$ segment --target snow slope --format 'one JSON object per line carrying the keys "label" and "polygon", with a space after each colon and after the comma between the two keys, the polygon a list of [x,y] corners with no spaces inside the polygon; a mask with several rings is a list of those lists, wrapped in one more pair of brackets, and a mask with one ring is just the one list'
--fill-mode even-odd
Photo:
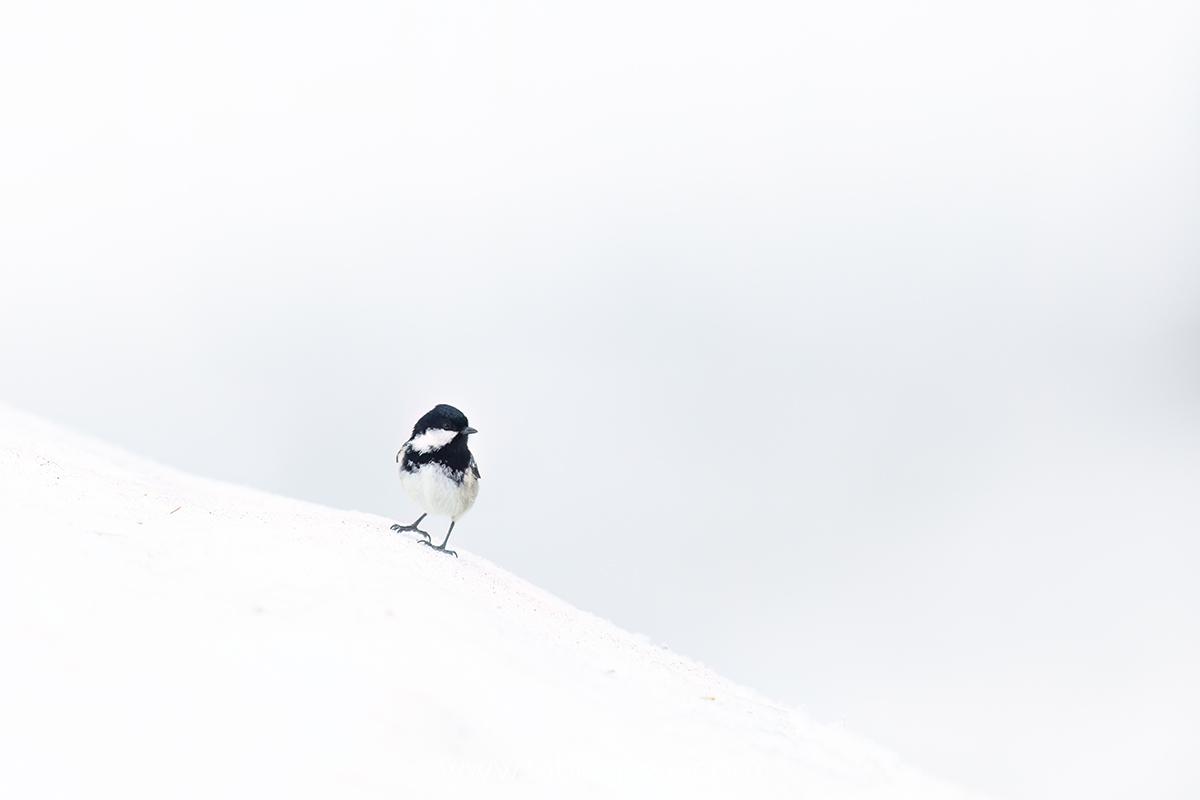
{"label": "snow slope", "polygon": [[388,530],[391,519],[330,509],[179,473],[0,405],[0,796],[10,798],[79,797],[608,797],[959,798],[967,795],[924,776],[894,755],[838,727],[817,724],[685,658],[574,608],[466,551],[455,561]]}

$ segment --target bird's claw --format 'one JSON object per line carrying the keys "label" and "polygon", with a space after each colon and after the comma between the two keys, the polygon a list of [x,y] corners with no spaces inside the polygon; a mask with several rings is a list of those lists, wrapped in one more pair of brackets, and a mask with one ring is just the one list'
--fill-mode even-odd
{"label": "bird's claw", "polygon": [[447,549],[445,548],[444,544],[440,546],[436,546],[432,545],[431,541],[422,540],[418,543],[428,546],[432,549],[458,557],[456,551]]}
{"label": "bird's claw", "polygon": [[421,531],[415,522],[413,525],[405,526],[394,524],[391,526],[391,530],[399,532],[415,532],[424,537],[423,544],[430,544],[431,539],[430,534],[422,530]]}

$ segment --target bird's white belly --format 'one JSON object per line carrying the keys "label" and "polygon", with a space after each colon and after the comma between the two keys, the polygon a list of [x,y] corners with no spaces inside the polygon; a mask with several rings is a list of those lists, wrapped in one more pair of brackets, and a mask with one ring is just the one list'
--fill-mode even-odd
{"label": "bird's white belly", "polygon": [[426,513],[436,516],[447,516],[456,521],[470,509],[474,502],[478,493],[478,482],[468,470],[462,483],[458,484],[441,464],[427,463],[410,473],[400,468],[400,478],[403,489],[411,500]]}

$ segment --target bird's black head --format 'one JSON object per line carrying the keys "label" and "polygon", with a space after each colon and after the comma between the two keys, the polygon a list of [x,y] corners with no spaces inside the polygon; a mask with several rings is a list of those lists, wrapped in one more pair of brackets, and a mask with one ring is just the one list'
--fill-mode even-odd
{"label": "bird's black head", "polygon": [[412,429],[414,437],[433,429],[437,429],[449,431],[475,433],[474,429],[470,428],[466,417],[461,411],[454,407],[446,404],[440,404],[420,418]]}
{"label": "bird's black head", "polygon": [[469,426],[466,416],[460,411],[452,406],[441,404],[420,418],[414,427],[412,436],[405,449],[404,464],[417,464],[436,461],[461,472],[471,464],[471,456],[468,447],[468,435],[478,432]]}

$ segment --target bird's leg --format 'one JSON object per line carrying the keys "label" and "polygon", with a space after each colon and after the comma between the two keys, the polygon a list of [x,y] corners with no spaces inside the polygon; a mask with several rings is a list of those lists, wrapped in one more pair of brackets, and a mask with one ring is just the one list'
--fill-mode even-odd
{"label": "bird's leg", "polygon": [[455,522],[452,521],[445,538],[441,544],[436,546],[432,545],[430,541],[426,541],[422,540],[421,543],[431,547],[433,549],[453,555],[457,558],[457,554],[456,551],[446,549],[446,544],[447,544],[453,529]]}
{"label": "bird's leg", "polygon": [[398,524],[392,524],[391,530],[400,532],[403,531],[414,531],[425,537],[422,542],[428,544],[431,537],[427,532],[419,529],[419,524],[428,514],[422,514],[415,522],[407,526],[402,526]]}

